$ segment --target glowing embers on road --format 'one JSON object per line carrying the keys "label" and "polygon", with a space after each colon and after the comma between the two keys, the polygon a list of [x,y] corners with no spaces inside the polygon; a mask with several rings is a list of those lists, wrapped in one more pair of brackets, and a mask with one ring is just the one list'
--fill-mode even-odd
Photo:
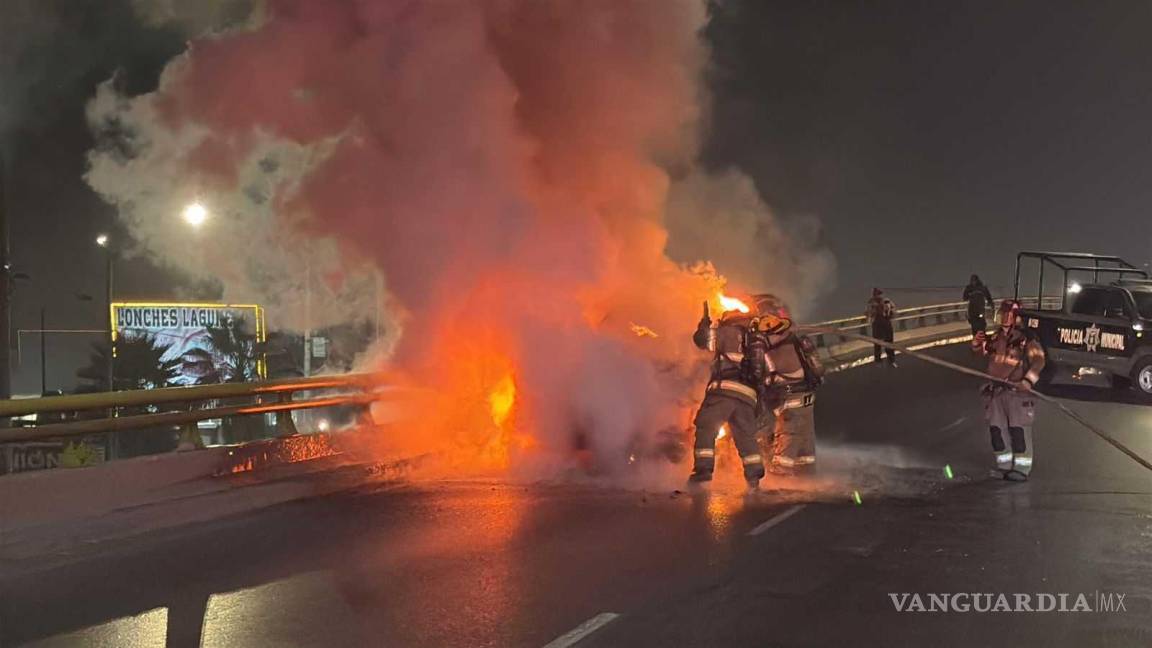
{"label": "glowing embers on road", "polygon": [[229,450],[226,465],[220,472],[233,474],[249,472],[260,468],[312,460],[335,455],[340,451],[334,447],[332,439],[326,434],[309,434],[252,442]]}

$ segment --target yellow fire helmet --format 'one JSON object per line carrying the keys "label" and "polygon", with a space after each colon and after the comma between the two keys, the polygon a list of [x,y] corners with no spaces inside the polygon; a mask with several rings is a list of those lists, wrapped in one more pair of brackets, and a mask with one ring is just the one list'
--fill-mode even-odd
{"label": "yellow fire helmet", "polygon": [[782,334],[792,327],[792,318],[789,310],[782,300],[771,294],[759,294],[752,297],[756,308],[757,318],[757,328],[762,332],[770,334]]}
{"label": "yellow fire helmet", "polygon": [[772,314],[767,314],[761,316],[756,319],[756,326],[759,331],[768,334],[782,334],[791,328],[792,324],[792,320],[781,318]]}

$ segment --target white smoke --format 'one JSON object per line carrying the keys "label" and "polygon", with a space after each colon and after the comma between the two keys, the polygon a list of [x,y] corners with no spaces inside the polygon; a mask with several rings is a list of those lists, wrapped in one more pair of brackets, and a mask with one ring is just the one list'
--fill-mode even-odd
{"label": "white smoke", "polygon": [[710,260],[736,285],[752,292],[770,292],[783,298],[800,318],[810,310],[817,298],[834,287],[836,259],[819,240],[819,221],[813,218],[795,218],[785,221],[777,217],[763,200],[750,177],[733,169],[717,174],[696,171],[687,177],[673,183],[670,189],[666,213],[666,224],[669,230],[667,252],[670,258],[683,262]]}
{"label": "white smoke", "polygon": [[[101,85],[86,114],[99,144],[89,155],[90,168],[85,180],[116,209],[138,246],[131,251],[196,279],[218,279],[224,288],[223,300],[235,303],[258,303],[266,307],[277,328],[303,330],[374,318],[379,294],[373,265],[342,250],[334,240],[308,233],[307,215],[282,212],[277,205],[327,153],[327,141],[308,147],[255,132],[255,144],[236,165],[236,178],[224,179],[189,175],[189,160],[200,152],[208,131],[195,123],[172,128],[158,115],[154,102],[121,97],[110,82]],[[208,219],[196,228],[183,220],[182,212],[193,202],[206,207]]]}
{"label": "white smoke", "polygon": [[254,28],[264,20],[265,8],[263,0],[131,0],[132,7],[142,22],[150,26],[177,27],[188,36],[193,37],[212,32],[240,27]]}

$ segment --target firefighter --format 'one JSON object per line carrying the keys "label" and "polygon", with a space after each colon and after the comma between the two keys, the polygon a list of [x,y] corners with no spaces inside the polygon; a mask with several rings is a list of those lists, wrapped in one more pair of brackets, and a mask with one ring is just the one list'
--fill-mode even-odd
{"label": "firefighter", "polygon": [[1006,481],[1026,481],[1033,465],[1032,428],[1035,402],[1031,392],[1038,380],[1045,364],[1045,353],[1039,342],[1022,328],[1019,314],[1020,304],[1013,300],[1004,300],[998,309],[997,318],[998,327],[990,334],[980,331],[973,337],[973,350],[990,358],[987,373],[1008,383],[995,382],[983,385],[981,391],[997,466]]}
{"label": "firefighter", "polygon": [[[871,326],[871,333],[874,338],[891,343],[894,339],[892,319],[895,314],[895,305],[891,300],[883,296],[883,291],[879,288],[873,288],[872,295],[866,307],[866,317]],[[896,368],[895,349],[885,348],[877,344],[874,348],[874,362],[880,363],[882,350],[886,350],[888,365]]]}
{"label": "firefighter", "polygon": [[734,310],[724,312],[717,323],[713,324],[705,302],[704,314],[693,337],[694,342],[700,349],[712,352],[713,356],[711,374],[704,399],[695,417],[694,468],[689,480],[691,484],[711,481],[715,465],[715,443],[721,426],[726,424],[742,460],[744,476],[750,490],[755,490],[766,472],[757,439],[757,409],[760,404],[760,394],[756,383],[764,376],[765,347],[761,336],[757,336],[752,329],[755,318],[753,314]]}
{"label": "firefighter", "polygon": [[791,330],[792,318],[786,306],[773,295],[759,295],[754,297],[759,315],[758,329],[767,337],[766,371],[764,395],[765,404],[759,421],[762,438],[770,449],[771,460],[769,470],[773,474],[790,476],[810,470],[815,465],[815,429],[814,412],[815,392],[822,382],[824,371],[816,354],[816,347],[809,338],[795,335]]}
{"label": "firefighter", "polygon": [[970,282],[964,289],[962,298],[967,304],[967,318],[974,334],[986,330],[985,309],[994,307],[994,302],[989,290],[976,274],[971,274]]}

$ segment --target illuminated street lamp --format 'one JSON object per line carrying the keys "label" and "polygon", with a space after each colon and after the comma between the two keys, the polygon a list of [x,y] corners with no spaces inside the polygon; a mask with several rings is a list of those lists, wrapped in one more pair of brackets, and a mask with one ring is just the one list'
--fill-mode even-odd
{"label": "illuminated street lamp", "polygon": [[114,391],[114,365],[116,352],[115,343],[111,318],[113,298],[113,252],[109,235],[101,232],[95,239],[95,243],[105,251],[106,273],[106,306],[109,319],[109,354],[106,381],[106,387],[109,392]]}
{"label": "illuminated street lamp", "polygon": [[204,224],[208,216],[208,211],[200,202],[194,202],[185,207],[182,213],[183,219],[190,225],[197,228]]}

